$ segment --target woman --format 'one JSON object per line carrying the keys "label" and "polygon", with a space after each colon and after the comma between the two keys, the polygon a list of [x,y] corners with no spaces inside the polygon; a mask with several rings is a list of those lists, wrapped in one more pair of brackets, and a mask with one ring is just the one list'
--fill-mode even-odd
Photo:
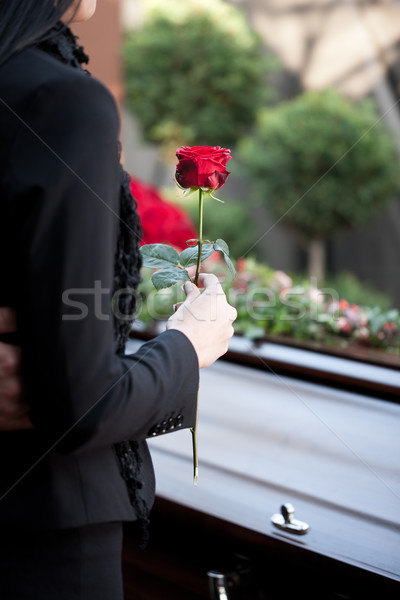
{"label": "woman", "polygon": [[228,303],[215,276],[202,276],[203,294],[192,284],[186,284],[186,300],[169,320],[166,331],[130,357],[123,354],[135,307],[135,290],[140,278],[140,224],[118,156],[118,117],[114,101],[107,90],[85,70],[86,56],[65,24],[89,18],[95,10],[96,0],[7,0],[0,3],[0,211],[0,305],[16,309],[23,384],[32,427],[13,425],[0,432],[0,452],[4,459],[0,473],[0,597],[4,600],[75,598],[113,600],[123,597],[121,574],[121,522],[138,521],[145,541],[150,509],[154,499],[154,476],[145,438],[194,425],[197,406],[198,370],[212,363],[226,351],[236,313]]}

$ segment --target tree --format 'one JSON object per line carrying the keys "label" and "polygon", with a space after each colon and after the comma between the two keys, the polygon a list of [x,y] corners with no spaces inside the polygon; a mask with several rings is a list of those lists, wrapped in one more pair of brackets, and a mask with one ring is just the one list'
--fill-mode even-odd
{"label": "tree", "polygon": [[267,101],[269,96],[264,76],[277,67],[276,59],[265,55],[261,40],[248,26],[242,14],[235,8],[219,0],[171,0],[167,2],[156,3],[157,9],[149,13],[143,25],[137,30],[127,32],[124,45],[127,105],[138,118],[145,138],[173,150],[182,145],[217,145],[229,148],[247,131],[254,121],[257,109]]}
{"label": "tree", "polygon": [[243,140],[239,148],[239,155],[258,199],[266,205],[277,219],[293,230],[308,248],[309,262],[309,273],[321,281],[325,276],[324,253],[324,240],[342,230],[358,226],[370,220],[386,203],[400,193],[400,172],[394,144],[390,136],[381,126],[379,117],[371,100],[354,103],[333,90],[328,90],[305,92],[295,99],[261,111],[253,135]]}

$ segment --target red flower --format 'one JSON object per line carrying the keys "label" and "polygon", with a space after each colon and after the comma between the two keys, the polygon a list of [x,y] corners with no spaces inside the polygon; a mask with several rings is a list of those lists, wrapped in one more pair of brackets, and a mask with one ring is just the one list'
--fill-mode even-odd
{"label": "red flower", "polygon": [[237,259],[236,269],[238,273],[244,272],[246,269],[246,262],[247,264],[246,258],[241,257]]}
{"label": "red flower", "polygon": [[226,169],[227,162],[231,159],[230,150],[217,146],[213,147],[207,146],[195,146],[193,147],[182,147],[177,150],[176,155],[179,160],[176,170],[176,181],[183,189],[196,188],[205,188],[211,190],[219,189],[224,185],[230,173]]}
{"label": "red flower", "polygon": [[143,231],[143,237],[141,245],[153,243],[164,243],[169,244],[181,250],[186,248],[186,241],[193,238],[197,238],[198,234],[196,229],[187,213],[181,208],[163,200],[156,187],[132,177],[131,178],[130,187],[132,194],[137,202],[139,216],[141,220]]}

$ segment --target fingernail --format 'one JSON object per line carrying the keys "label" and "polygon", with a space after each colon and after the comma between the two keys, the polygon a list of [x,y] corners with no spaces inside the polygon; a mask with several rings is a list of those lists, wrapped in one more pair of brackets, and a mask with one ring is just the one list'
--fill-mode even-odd
{"label": "fingernail", "polygon": [[193,284],[189,281],[186,281],[184,285],[184,290],[186,294],[189,294],[193,288]]}

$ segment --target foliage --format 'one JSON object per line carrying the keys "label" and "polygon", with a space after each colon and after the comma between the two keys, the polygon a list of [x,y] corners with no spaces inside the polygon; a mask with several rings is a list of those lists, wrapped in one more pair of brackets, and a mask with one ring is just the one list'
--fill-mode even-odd
{"label": "foliage", "polygon": [[284,218],[284,223],[293,228],[302,236],[309,239],[323,239],[344,228],[360,225],[372,217],[376,211],[400,191],[400,173],[392,139],[383,129],[372,102],[368,100],[355,104],[331,89],[317,92],[307,92],[293,100],[282,103],[273,108],[260,110],[258,123],[253,135],[243,140],[238,149],[245,171],[259,199],[269,207],[277,218]]}
{"label": "foliage", "polygon": [[236,273],[235,268],[229,256],[229,249],[225,241],[219,238],[215,242],[209,242],[201,244],[201,253],[198,244],[198,240],[196,240],[196,245],[188,247],[179,254],[173,247],[161,243],[144,245],[140,249],[143,265],[145,267],[156,269],[151,277],[153,284],[157,290],[170,287],[177,283],[186,281],[190,279],[189,272],[185,269],[197,265],[199,254],[201,263],[215,252],[221,252],[224,260],[234,277]]}
{"label": "foliage", "polygon": [[135,328],[154,328],[158,322],[166,319],[171,315],[173,305],[184,300],[185,296],[181,286],[173,286],[156,291],[151,278],[154,270],[149,268],[142,268],[142,281],[139,287],[139,296],[141,300],[138,314],[138,318],[135,324]]}
{"label": "foliage", "polygon": [[378,306],[383,310],[389,310],[393,305],[392,299],[387,295],[377,290],[366,283],[361,281],[353,274],[349,272],[343,272],[333,276],[331,276],[326,279],[323,286],[325,288],[331,288],[336,291],[340,298],[345,298],[350,304],[364,305],[373,307]]}
{"label": "foliage", "polygon": [[123,50],[125,60],[127,104],[139,119],[146,139],[160,143],[171,149],[183,145],[220,145],[228,147],[234,145],[254,122],[256,111],[268,98],[268,88],[265,81],[265,74],[275,68],[276,60],[265,56],[260,38],[249,28],[243,15],[235,8],[219,0],[207,1],[191,0],[186,2],[172,0],[168,2],[152,2],[153,7],[140,29],[127,32]]}

